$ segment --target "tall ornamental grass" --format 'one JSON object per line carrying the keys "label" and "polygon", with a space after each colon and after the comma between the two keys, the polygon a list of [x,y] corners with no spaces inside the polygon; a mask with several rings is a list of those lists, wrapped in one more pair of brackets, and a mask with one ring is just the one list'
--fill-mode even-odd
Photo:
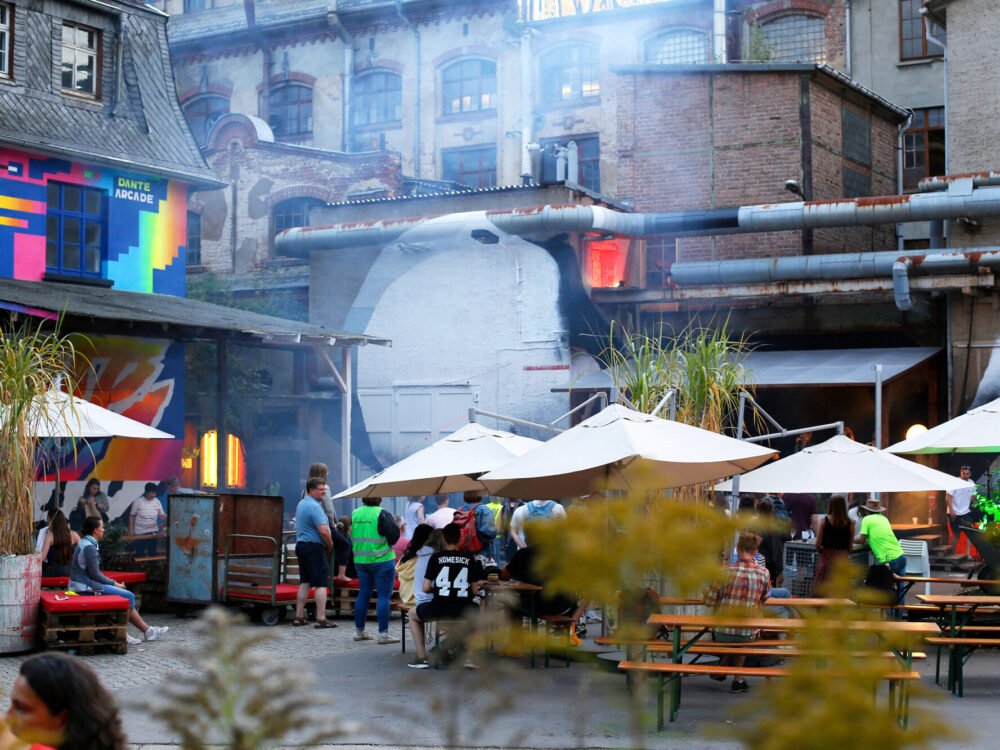
{"label": "tall ornamental grass", "polygon": [[75,384],[74,369],[79,356],[71,339],[56,332],[48,333],[42,330],[42,322],[36,325],[7,326],[0,330],[0,556],[30,554],[33,550],[32,538],[33,500],[32,488],[37,472],[36,450],[39,436],[54,427],[63,415],[40,408],[44,394],[62,384],[71,393]]}

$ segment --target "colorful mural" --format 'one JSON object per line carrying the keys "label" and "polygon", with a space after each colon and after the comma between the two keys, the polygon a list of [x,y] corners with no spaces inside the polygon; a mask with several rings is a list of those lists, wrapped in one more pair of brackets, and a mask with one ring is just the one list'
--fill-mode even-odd
{"label": "colorful mural", "polygon": [[[140,494],[143,482],[160,480],[179,473],[184,442],[184,345],[170,340],[117,337],[89,337],[89,343],[80,343],[80,348],[91,359],[92,369],[83,380],[75,395],[114,411],[177,436],[171,440],[99,439],[77,444],[75,454],[69,443],[60,449],[51,441],[42,446],[47,459],[38,476],[36,491],[40,503],[49,497],[55,477],[53,458],[59,450],[60,481],[66,482],[64,510],[68,511],[90,477],[97,477],[112,501],[112,513],[120,512]],[[111,493],[124,485],[125,489]]]}
{"label": "colorful mural", "polygon": [[101,262],[101,276],[114,282],[114,289],[185,296],[187,185],[179,182],[110,169],[97,168],[60,158],[45,157],[0,147],[0,277],[40,281],[46,269],[46,240],[47,186],[50,181],[99,189],[105,193],[107,217]]}

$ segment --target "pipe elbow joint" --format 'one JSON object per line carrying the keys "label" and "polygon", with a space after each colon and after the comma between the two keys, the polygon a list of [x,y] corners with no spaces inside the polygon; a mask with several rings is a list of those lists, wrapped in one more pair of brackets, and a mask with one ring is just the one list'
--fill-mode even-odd
{"label": "pipe elbow joint", "polygon": [[913,302],[910,289],[909,278],[909,273],[912,263],[907,259],[897,260],[893,265],[892,270],[893,287],[895,304],[900,311],[907,311],[913,309]]}

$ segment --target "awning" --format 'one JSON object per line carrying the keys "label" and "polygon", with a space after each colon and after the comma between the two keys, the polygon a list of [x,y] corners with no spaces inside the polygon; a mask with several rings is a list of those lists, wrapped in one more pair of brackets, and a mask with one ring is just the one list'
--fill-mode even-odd
{"label": "awning", "polygon": [[[824,350],[753,351],[744,356],[745,367],[752,372],[751,380],[754,385],[760,387],[821,386],[875,386],[875,374],[873,365],[882,364],[882,382],[886,383],[910,370],[942,350],[938,347],[901,347],[897,348],[873,348]],[[605,370],[593,370],[577,377],[563,386],[551,389],[555,392],[608,390],[612,384],[611,375]]]}
{"label": "awning", "polygon": [[827,350],[771,351],[758,351],[747,353],[745,361],[746,367],[752,371],[753,385],[767,387],[794,386],[875,386],[875,372],[873,365],[882,364],[882,382],[887,382],[907,372],[940,351],[940,347],[901,347]]}
{"label": "awning", "polygon": [[275,317],[176,296],[125,291],[89,285],[7,279],[0,279],[0,308],[42,317],[55,317],[61,314],[68,319],[86,319],[89,329],[100,328],[93,323],[103,322],[113,324],[116,332],[121,334],[173,336],[188,339],[210,339],[221,335],[260,343],[331,346],[390,345],[390,340],[362,334],[339,332],[317,325]]}

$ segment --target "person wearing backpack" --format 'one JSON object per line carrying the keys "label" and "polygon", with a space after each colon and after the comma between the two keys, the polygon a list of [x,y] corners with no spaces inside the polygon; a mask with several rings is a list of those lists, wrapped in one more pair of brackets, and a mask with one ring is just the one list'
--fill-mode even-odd
{"label": "person wearing backpack", "polygon": [[526,548],[527,544],[524,528],[525,522],[534,522],[546,519],[559,518],[566,518],[565,508],[554,500],[532,500],[517,508],[510,520],[510,534],[518,549]]}
{"label": "person wearing backpack", "polygon": [[497,535],[497,531],[494,512],[475,492],[465,492],[463,499],[463,505],[453,513],[452,523],[460,527],[461,533],[458,550],[472,552],[484,569],[496,567],[496,561],[493,552],[493,544]]}

